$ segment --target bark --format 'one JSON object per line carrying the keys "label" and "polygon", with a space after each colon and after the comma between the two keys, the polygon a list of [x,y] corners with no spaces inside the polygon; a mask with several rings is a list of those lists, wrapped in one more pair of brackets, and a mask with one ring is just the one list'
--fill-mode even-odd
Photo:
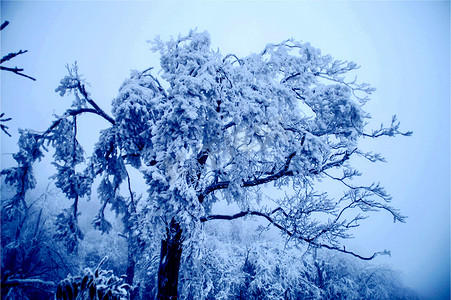
{"label": "bark", "polygon": [[129,251],[128,258],[128,263],[126,271],[126,283],[130,285],[133,285],[134,275],[135,265],[135,261],[131,253]]}
{"label": "bark", "polygon": [[182,244],[183,240],[182,235],[182,231],[179,224],[173,219],[167,229],[167,235],[166,239],[162,240],[161,246],[160,261],[158,275],[158,292],[157,299],[162,300],[173,299],[177,299],[177,294],[178,278],[181,258],[182,250]]}
{"label": "bark", "polygon": [[[133,286],[134,277],[135,269],[135,264],[136,266],[135,259],[132,244],[131,238],[129,235],[128,246],[128,257],[126,273],[126,278],[125,280],[128,285]],[[137,289],[135,289],[131,291],[130,298],[132,300],[136,299],[136,297]]]}

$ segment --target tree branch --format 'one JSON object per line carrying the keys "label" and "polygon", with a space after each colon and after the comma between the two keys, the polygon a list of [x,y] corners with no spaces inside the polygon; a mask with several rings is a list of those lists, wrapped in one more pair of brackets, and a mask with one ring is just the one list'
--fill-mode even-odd
{"label": "tree branch", "polygon": [[84,84],[81,83],[80,80],[77,80],[77,88],[79,91],[83,96],[87,102],[93,106],[93,107],[97,112],[97,114],[101,116],[111,123],[113,125],[115,125],[115,120],[102,110],[89,96],[85,88]]}
{"label": "tree branch", "polygon": [[143,76],[147,76],[151,78],[157,84],[159,92],[166,98],[168,98],[168,96],[165,90],[160,83],[157,78],[150,74],[150,72],[148,73],[146,73],[154,68],[152,67],[147,69],[143,71],[142,72]]}
{"label": "tree branch", "polygon": [[50,127],[42,134],[41,133],[41,137],[43,137],[48,134],[57,126],[58,126],[61,121],[66,118],[70,116],[76,116],[83,113],[90,113],[98,115],[104,118],[108,121],[113,125],[115,125],[115,121],[114,120],[110,120],[101,114],[96,109],[90,108],[81,108],[79,109],[68,109],[62,117],[54,121]]}
{"label": "tree branch", "polygon": [[342,158],[338,160],[330,162],[326,164],[319,170],[315,169],[311,169],[310,172],[311,173],[315,175],[317,175],[329,169],[343,165],[351,156],[353,154],[356,152],[357,148],[356,147],[353,151],[349,152],[347,151],[344,153]]}
{"label": "tree branch", "polygon": [[13,68],[6,67],[2,66],[0,66],[0,70],[3,70],[12,72],[16,74],[30,79],[34,81],[36,81],[36,79],[32,77],[22,73],[21,72],[25,70],[17,67]]}
{"label": "tree branch", "polygon": [[[292,152],[288,157],[283,167],[276,173],[270,174],[265,177],[243,182],[241,186],[244,187],[248,187],[255,186],[267,183],[278,179],[284,176],[292,176],[294,175],[292,171],[288,171],[290,163],[292,159],[296,154],[296,152]],[[325,164],[320,170],[314,169],[309,170],[310,174],[317,175],[331,168],[341,166],[344,162],[348,160],[353,153],[357,150],[357,148],[350,152],[346,151],[341,159]],[[202,203],[206,196],[212,192],[217,190],[226,189],[230,185],[230,181],[223,181],[212,184],[205,189],[198,197],[200,203]],[[304,138],[301,143],[304,144]]]}
{"label": "tree branch", "polygon": [[378,130],[373,130],[371,134],[363,133],[361,134],[365,137],[377,138],[383,136],[388,136],[392,137],[399,134],[403,136],[410,136],[414,133],[411,131],[403,132],[399,131],[400,123],[397,119],[397,118],[395,114],[392,118],[390,127],[386,128],[383,127],[383,123]]}
{"label": "tree branch", "polygon": [[[292,159],[296,154],[296,152],[292,152],[288,157],[283,167],[276,173],[271,174],[265,177],[243,182],[241,186],[244,187],[250,187],[259,185],[274,181],[286,175],[292,175],[292,173],[288,171],[289,166]],[[211,185],[206,188],[198,197],[200,203],[202,203],[205,197],[212,192],[222,189],[228,188],[230,181],[225,181],[221,182],[218,182]]]}
{"label": "tree branch", "polygon": [[[30,79],[34,81],[36,81],[36,79],[30,76],[23,73],[21,72],[25,70],[17,67],[12,68],[1,66],[0,65],[0,70],[8,71],[16,74]],[[15,53],[10,53],[4,56],[0,59],[0,64],[1,64],[12,59],[17,56],[25,53],[29,51],[26,50],[21,50]],[[4,29],[9,23],[8,21],[4,21],[1,25],[0,27],[0,31]]]}
{"label": "tree branch", "polygon": [[8,54],[4,56],[0,59],[0,64],[6,61],[8,61],[17,56],[25,53],[29,51],[27,50],[19,50],[19,52],[11,53]]}
{"label": "tree branch", "polygon": [[290,236],[294,235],[288,230],[274,221],[270,216],[261,212],[257,211],[244,211],[233,215],[211,215],[200,219],[201,222],[204,222],[212,220],[231,220],[240,218],[249,215],[253,215],[260,216],[266,219],[272,224]]}
{"label": "tree branch", "polygon": [[57,286],[54,282],[41,280],[39,279],[7,279],[6,281],[2,282],[2,285],[9,286],[32,286],[30,287],[43,286],[50,288],[48,289],[53,289]]}
{"label": "tree branch", "polygon": [[[336,246],[332,246],[327,244],[318,243],[313,239],[306,238],[301,236],[297,236],[292,232],[286,228],[274,221],[274,220],[270,215],[257,211],[243,211],[233,215],[212,215],[200,218],[200,222],[204,222],[212,220],[232,220],[244,217],[248,215],[253,215],[262,217],[266,219],[270,223],[274,226],[279,229],[284,233],[291,237],[295,237],[303,241],[316,248],[324,248],[348,254],[363,260],[370,260],[374,259],[378,255],[390,255],[389,251],[385,250],[381,252],[376,252],[368,257],[362,256],[354,252],[346,250],[345,248],[342,249]],[[277,211],[279,209],[275,209],[271,214]]]}
{"label": "tree branch", "polygon": [[11,135],[7,130],[9,127],[1,123],[6,122],[7,122],[11,120],[13,118],[4,118],[4,113],[0,113],[0,129],[6,134],[10,137],[11,137]]}
{"label": "tree branch", "polygon": [[0,29],[0,31],[4,29],[9,23],[10,22],[6,20],[1,24]]}

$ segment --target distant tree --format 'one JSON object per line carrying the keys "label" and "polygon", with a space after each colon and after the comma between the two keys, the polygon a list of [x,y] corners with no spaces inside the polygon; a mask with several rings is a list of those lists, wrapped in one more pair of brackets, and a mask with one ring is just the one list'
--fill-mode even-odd
{"label": "distant tree", "polygon": [[306,272],[304,274],[305,278],[311,282],[320,292],[320,299],[413,299],[420,299],[417,293],[403,284],[399,274],[393,270],[379,266],[371,265],[365,265],[361,262],[342,255],[331,255],[327,253],[315,256],[311,262],[305,263]]}
{"label": "distant tree", "polygon": [[56,244],[52,236],[53,226],[48,222],[49,214],[42,207],[46,205],[51,192],[47,191],[37,199],[29,199],[21,205],[20,209],[13,211],[14,198],[10,199],[2,190],[1,239],[2,256],[1,261],[1,294],[2,299],[35,299],[38,294],[40,299],[53,296],[56,287],[56,283],[65,278],[67,274],[73,271],[73,266],[62,247]]}
{"label": "distant tree", "polygon": [[[16,202],[19,206],[25,192],[34,187],[35,181],[31,172],[33,163],[42,157],[45,144],[54,147],[55,184],[74,203],[58,217],[58,237],[74,252],[83,235],[78,225],[78,204],[81,198],[89,196],[95,177],[101,177],[98,192],[103,205],[93,225],[107,232],[110,226],[103,213],[107,203],[123,217],[130,248],[129,257],[131,273],[140,250],[146,248],[146,238],[162,238],[158,273],[158,299],[176,299],[179,273],[184,248],[194,247],[203,223],[213,220],[231,220],[249,216],[260,217],[276,227],[290,240],[305,244],[314,249],[325,248],[368,260],[388,251],[377,252],[367,257],[346,249],[341,244],[342,239],[351,237],[349,231],[366,218],[359,212],[386,211],[397,221],[403,222],[406,218],[388,204],[391,198],[379,184],[353,185],[350,181],[361,173],[350,164],[351,158],[359,156],[372,162],[383,161],[381,155],[359,150],[359,139],[411,134],[399,132],[399,124],[394,117],[390,125],[368,133],[365,129],[366,121],[371,116],[362,109],[373,89],[369,85],[346,80],[346,74],[358,68],[355,63],[335,60],[309,45],[292,40],[267,45],[262,52],[241,58],[233,54],[224,56],[210,48],[209,34],[191,31],[188,35],[166,42],[156,39],[153,48],[161,54],[161,79],[153,76],[150,69],[140,72],[134,71],[119,89],[119,95],[112,101],[112,115],[108,114],[91,98],[75,64],[56,90],[61,96],[72,92],[75,97],[71,107],[42,133],[29,130],[21,130],[20,151],[14,156],[19,166],[3,171],[7,182],[17,187]],[[77,137],[77,119],[80,114],[92,114],[104,119],[110,126],[101,132],[92,155],[87,159]],[[127,167],[137,168],[145,178],[149,194],[147,200],[138,204],[130,186],[130,178]],[[271,206],[262,206],[260,201],[268,183],[287,190],[286,197],[278,200]],[[325,192],[316,190],[316,183],[322,179],[341,183],[345,192],[335,200]],[[236,202],[241,211],[231,215],[211,214],[211,208],[216,201]],[[121,187],[128,190],[126,197],[120,194]]]}
{"label": "distant tree", "polygon": [[357,258],[341,253],[318,249],[308,253],[301,244],[287,244],[282,237],[274,236],[273,230],[258,230],[258,220],[248,221],[244,228],[244,221],[236,220],[232,222],[211,222],[205,225],[197,249],[188,250],[190,254],[180,271],[179,288],[180,299],[372,299],[418,299],[418,295],[402,283],[402,279],[395,271],[362,261]]}

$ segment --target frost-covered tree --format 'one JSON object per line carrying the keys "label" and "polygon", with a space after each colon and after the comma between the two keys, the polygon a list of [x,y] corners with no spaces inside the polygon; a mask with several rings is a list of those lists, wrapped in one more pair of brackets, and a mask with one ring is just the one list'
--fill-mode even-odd
{"label": "frost-covered tree", "polygon": [[179,289],[180,299],[418,299],[416,293],[402,284],[402,279],[396,272],[342,253],[316,249],[310,253],[298,244],[287,244],[282,237],[274,236],[272,230],[266,230],[254,235],[252,228],[258,222],[247,222],[245,227],[243,219],[230,222],[211,222],[205,225],[199,247],[190,253],[190,259],[181,267]]}
{"label": "frost-covered tree", "polygon": [[53,296],[57,282],[65,278],[74,268],[73,259],[69,257],[61,246],[56,243],[53,237],[54,228],[51,223],[52,217],[45,208],[54,197],[53,190],[48,190],[37,198],[29,196],[20,208],[13,214],[9,214],[14,203],[8,194],[8,189],[3,185],[1,195],[2,199],[1,230],[1,295],[2,299],[20,299],[49,298]]}
{"label": "frost-covered tree", "polygon": [[[76,67],[70,68],[57,90],[62,96],[71,92],[75,97],[71,107],[42,133],[23,129],[19,143],[20,150],[14,157],[18,163],[18,167],[3,171],[7,182],[17,187],[17,193],[12,202],[11,214],[20,207],[25,192],[34,187],[35,181],[31,171],[33,163],[42,157],[46,144],[54,147],[55,183],[72,202],[72,206],[62,212],[57,221],[58,237],[74,252],[83,236],[77,222],[79,200],[88,197],[95,178],[100,177],[98,192],[102,207],[93,223],[95,227],[107,232],[111,226],[103,214],[107,203],[123,217],[125,232],[130,244],[129,258],[131,273],[140,249],[145,248],[148,238],[162,238],[158,274],[158,299],[176,299],[180,266],[184,248],[194,247],[203,223],[213,220],[230,220],[250,216],[260,217],[279,229],[289,240],[305,244],[312,248],[326,248],[368,260],[385,251],[366,257],[344,248],[341,240],[352,236],[348,232],[366,217],[359,212],[386,211],[398,222],[406,218],[388,204],[391,198],[379,184],[353,185],[351,180],[361,173],[350,164],[351,158],[359,156],[374,162],[384,160],[380,155],[359,150],[359,139],[411,134],[399,132],[399,124],[394,117],[391,125],[368,132],[365,127],[370,116],[362,109],[373,89],[367,85],[347,80],[345,75],[359,67],[354,63],[336,60],[305,43],[289,40],[276,44],[268,44],[262,52],[241,58],[233,54],[224,55],[211,49],[209,34],[193,32],[166,42],[156,39],[153,46],[161,55],[161,77],[151,75],[151,68],[142,72],[135,71],[125,80],[112,104],[112,116],[107,113],[91,98]],[[77,138],[77,117],[82,114],[94,114],[108,122],[109,127],[101,132],[91,156],[87,157]],[[148,187],[148,198],[138,204],[130,186],[129,167],[137,168],[142,174]],[[331,197],[324,191],[318,191],[316,183],[322,179],[341,183],[345,192],[337,198]],[[288,191],[284,197],[271,204],[261,201],[270,183]],[[242,210],[230,215],[212,214],[211,209],[218,200],[236,204]],[[123,196],[120,192],[121,186],[127,191]]]}

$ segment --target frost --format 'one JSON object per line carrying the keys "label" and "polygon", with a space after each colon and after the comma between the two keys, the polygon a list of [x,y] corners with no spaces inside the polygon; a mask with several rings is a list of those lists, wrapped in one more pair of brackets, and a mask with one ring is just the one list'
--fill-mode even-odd
{"label": "frost", "polygon": [[[363,213],[382,210],[391,214],[395,220],[403,222],[406,218],[386,203],[392,199],[380,185],[353,185],[351,180],[361,173],[351,166],[351,157],[360,156],[372,162],[384,160],[380,154],[358,150],[358,141],[363,137],[410,135],[399,131],[399,123],[394,117],[389,128],[382,127],[369,134],[364,130],[369,115],[362,107],[373,90],[369,85],[347,79],[347,73],[358,68],[356,63],[337,60],[306,43],[289,40],[276,44],[268,44],[262,52],[241,57],[212,50],[209,33],[190,31],[188,35],[167,41],[155,40],[152,50],[160,52],[161,71],[157,77],[151,68],[144,71],[133,71],[120,87],[117,97],[112,101],[112,117],[103,111],[90,96],[76,65],[72,66],[56,90],[62,96],[73,92],[74,100],[64,115],[58,116],[45,132],[21,131],[19,151],[13,156],[19,166],[2,171],[6,183],[16,188],[15,195],[4,204],[4,215],[10,220],[21,217],[27,209],[25,194],[36,186],[32,165],[42,157],[48,145],[54,149],[53,158],[55,186],[71,201],[71,206],[57,216],[55,237],[66,245],[70,251],[76,252],[83,233],[78,225],[79,201],[90,195],[94,182],[98,181],[97,195],[101,202],[99,211],[91,224],[106,234],[112,230],[112,224],[104,217],[107,205],[123,220],[124,228],[121,236],[125,237],[133,255],[138,255],[150,247],[152,239],[159,238],[180,245],[192,245],[203,229],[204,222],[216,219],[229,220],[249,216],[260,217],[280,230],[287,240],[313,248],[326,248],[369,260],[385,252],[376,252],[373,256],[364,257],[343,248],[341,241],[352,236],[348,232],[366,218]],[[309,267],[325,273],[314,280],[327,280],[326,265],[301,265],[292,258],[293,270],[289,264],[273,264],[270,259],[278,255],[291,255],[288,251],[257,243],[245,251],[227,245],[230,251],[236,250],[245,260],[240,268],[226,268],[230,260],[219,250],[215,267],[224,263],[221,275],[200,271],[204,298],[217,291],[217,298],[227,298],[246,285],[249,298],[264,294],[277,299],[284,298],[295,286],[305,288],[305,294],[291,293],[291,298],[323,297],[325,288],[311,285],[312,279],[302,275]],[[101,131],[93,152],[87,155],[78,140],[78,115],[89,113],[108,121],[109,127]],[[143,202],[133,190],[130,166],[141,172],[147,187],[147,196]],[[232,215],[210,215],[213,203],[221,200],[234,204],[242,211]],[[344,193],[336,199],[316,189],[320,181],[340,182]],[[268,183],[287,191],[287,196],[272,200],[271,206],[261,207],[261,200],[268,191]],[[344,285],[351,291],[356,286],[354,281],[345,279],[340,286],[331,286],[327,293],[339,299]],[[230,275],[238,270],[246,277],[243,283]],[[174,257],[166,253],[160,262],[169,264]],[[194,282],[184,287],[191,291],[201,288]],[[198,251],[198,260],[212,256]],[[161,281],[166,284],[171,278],[161,276]],[[104,290],[104,282],[97,286]],[[213,254],[218,249],[209,249]]]}

